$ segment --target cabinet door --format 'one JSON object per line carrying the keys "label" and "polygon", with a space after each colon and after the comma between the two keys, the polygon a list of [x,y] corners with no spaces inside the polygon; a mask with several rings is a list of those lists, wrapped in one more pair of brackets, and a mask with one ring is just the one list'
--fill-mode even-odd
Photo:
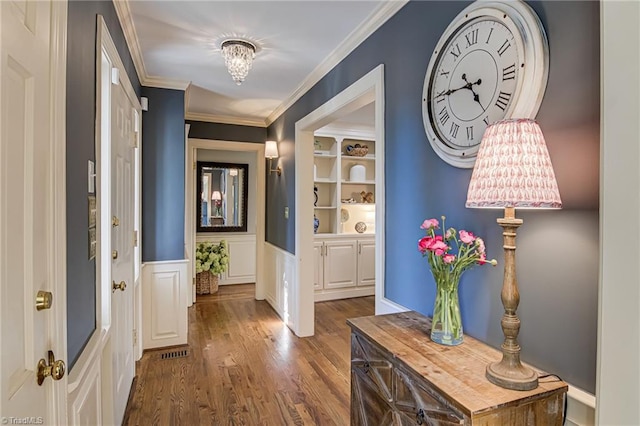
{"label": "cabinet door", "polygon": [[375,285],[375,241],[360,241],[358,249],[358,277],[357,286],[364,286]]}
{"label": "cabinet door", "polygon": [[315,241],[313,249],[314,253],[314,290],[321,290],[323,287],[323,276],[324,260],[323,253],[324,243]]}
{"label": "cabinet door", "polygon": [[325,241],[324,276],[324,288],[327,289],[333,288],[356,287],[357,269],[357,240],[340,240],[338,241]]}

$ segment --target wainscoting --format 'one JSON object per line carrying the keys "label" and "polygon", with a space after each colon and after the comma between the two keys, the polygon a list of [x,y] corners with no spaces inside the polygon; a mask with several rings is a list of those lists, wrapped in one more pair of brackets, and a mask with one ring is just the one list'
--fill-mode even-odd
{"label": "wainscoting", "polygon": [[148,349],[169,346],[186,344],[188,327],[187,296],[191,286],[187,279],[188,260],[176,260],[174,261],[148,262],[144,264],[142,279],[142,316],[143,320],[142,333],[142,339],[143,349]]}
{"label": "wainscoting", "polygon": [[221,274],[219,282],[220,285],[256,283],[256,235],[252,234],[213,234],[207,235],[201,234],[197,234],[196,239],[196,243],[206,241],[217,243],[224,239],[227,242],[229,254],[229,263],[227,271]]}
{"label": "wainscoting", "polygon": [[265,242],[264,247],[265,258],[264,267],[264,279],[265,297],[267,301],[290,328],[293,327],[294,321],[296,317],[295,306],[295,296],[294,292],[296,287],[293,284],[295,269],[295,256],[284,250],[269,243]]}

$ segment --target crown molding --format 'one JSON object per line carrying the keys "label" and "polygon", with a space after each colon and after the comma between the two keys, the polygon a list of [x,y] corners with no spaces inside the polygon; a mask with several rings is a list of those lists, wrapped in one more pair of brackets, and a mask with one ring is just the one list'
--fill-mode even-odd
{"label": "crown molding", "polygon": [[187,87],[192,83],[188,81],[170,79],[158,77],[147,77],[140,83],[144,86],[149,87],[169,89],[179,90],[186,91]]}
{"label": "crown molding", "polygon": [[308,91],[322,78],[345,58],[358,46],[363,42],[383,24],[402,8],[410,0],[394,0],[385,2],[379,7],[365,20],[364,24],[358,27],[351,33],[346,38],[324,61],[317,66],[283,103],[273,110],[266,120],[266,126],[270,125],[283,113],[290,107]]}
{"label": "crown molding", "polygon": [[129,0],[112,0],[121,26],[124,34],[126,43],[130,53],[140,82],[142,86],[160,88],[180,90],[185,90],[190,83],[186,81],[170,79],[148,75],[145,66],[137,34],[130,9]]}
{"label": "crown molding", "polygon": [[196,121],[216,123],[238,125],[258,127],[264,128],[268,126],[263,119],[259,119],[245,118],[233,116],[228,116],[209,114],[205,113],[187,112],[185,115],[185,120],[189,120]]}
{"label": "crown molding", "polygon": [[133,21],[131,12],[128,0],[113,0],[114,7],[124,34],[125,40],[132,58],[138,77],[141,83],[146,79],[147,75],[143,59],[139,42]]}
{"label": "crown molding", "polygon": [[358,139],[362,138],[376,140],[375,128],[374,126],[370,126],[359,124],[337,124],[334,122],[331,124],[318,129],[313,134],[317,136],[341,136],[345,138],[349,138]]}

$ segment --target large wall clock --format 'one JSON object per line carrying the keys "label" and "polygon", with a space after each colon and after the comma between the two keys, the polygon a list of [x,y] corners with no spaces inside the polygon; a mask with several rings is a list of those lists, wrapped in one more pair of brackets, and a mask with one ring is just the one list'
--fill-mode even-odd
{"label": "large wall clock", "polygon": [[504,118],[535,118],[544,94],[547,82],[549,58],[547,37],[539,18],[529,6],[520,0],[506,2],[490,1],[476,1],[466,8],[451,22],[438,42],[430,59],[424,82],[422,107],[424,127],[431,146],[442,159],[454,166],[464,168],[473,167],[482,136],[486,127],[491,123]]}

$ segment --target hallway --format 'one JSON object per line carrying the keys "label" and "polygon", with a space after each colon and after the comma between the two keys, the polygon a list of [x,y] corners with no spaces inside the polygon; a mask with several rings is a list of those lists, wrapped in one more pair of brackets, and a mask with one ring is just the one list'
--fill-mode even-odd
{"label": "hallway", "polygon": [[[316,303],[316,336],[303,339],[297,338],[282,322],[266,301],[254,301],[254,284],[222,286],[215,295],[198,296],[197,303],[189,310],[189,346],[146,352],[137,367],[137,374],[123,424],[128,425],[325,425],[345,425],[349,423],[350,382],[349,377],[350,347],[350,331],[345,322],[349,318],[374,314],[374,296]],[[161,360],[163,353],[188,350],[187,356]]]}

